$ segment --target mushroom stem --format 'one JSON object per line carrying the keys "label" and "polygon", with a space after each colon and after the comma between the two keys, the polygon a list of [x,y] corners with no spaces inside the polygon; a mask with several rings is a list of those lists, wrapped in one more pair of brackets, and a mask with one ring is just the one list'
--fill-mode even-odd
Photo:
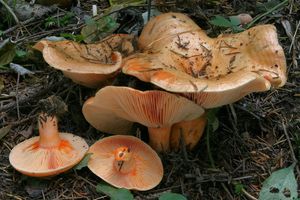
{"label": "mushroom stem", "polygon": [[169,146],[170,135],[171,131],[171,127],[164,127],[158,128],[148,127],[149,141],[150,146],[156,151],[159,152],[164,152],[169,151],[170,147]]}
{"label": "mushroom stem", "polygon": [[184,143],[188,150],[192,150],[198,143],[202,136],[207,122],[206,116],[204,113],[202,116],[193,120],[179,122],[173,125],[171,130],[170,143],[171,149],[177,151],[178,149],[179,151],[181,138],[183,139]]}
{"label": "mushroom stem", "polygon": [[39,146],[43,148],[48,148],[55,147],[59,145],[61,141],[61,139],[59,135],[57,118],[56,116],[52,116],[45,113],[41,113],[38,118],[39,136],[40,134],[39,141]]}
{"label": "mushroom stem", "polygon": [[135,162],[133,158],[132,160],[132,154],[130,148],[126,147],[127,146],[123,146],[118,148],[117,148],[114,153],[115,155],[115,159],[114,166],[115,164],[115,169],[121,173],[128,173],[132,172],[135,168]]}

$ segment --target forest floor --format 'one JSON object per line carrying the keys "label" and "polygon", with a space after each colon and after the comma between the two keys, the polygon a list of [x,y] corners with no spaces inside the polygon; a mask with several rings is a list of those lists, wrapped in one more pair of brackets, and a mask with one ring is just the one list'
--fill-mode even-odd
{"label": "forest floor", "polygon": [[[287,167],[300,160],[300,29],[300,4],[299,0],[291,1],[238,1],[200,1],[190,0],[188,1],[167,1],[158,7],[161,12],[174,11],[187,14],[213,38],[221,33],[230,33],[232,29],[214,26],[208,21],[218,14],[225,17],[246,13],[258,18],[253,25],[264,24],[272,24],[276,26],[280,43],[284,50],[287,64],[287,82],[284,87],[260,93],[255,93],[248,95],[236,103],[221,107],[216,116],[219,122],[218,130],[209,133],[209,140],[206,132],[195,149],[189,152],[183,151],[169,153],[160,155],[164,166],[164,176],[160,184],[153,189],[145,192],[131,191],[136,199],[156,199],[165,191],[183,194],[189,199],[258,199],[262,184],[274,171]],[[52,6],[47,12],[28,18],[22,17],[13,9],[20,21],[18,25],[4,7],[0,5],[0,41],[9,38],[14,41],[17,49],[13,62],[21,65],[35,74],[19,75],[6,65],[0,68],[0,129],[0,199],[102,199],[107,199],[107,196],[96,191],[97,184],[103,181],[86,168],[79,170],[73,170],[50,179],[38,180],[25,177],[13,169],[8,158],[10,151],[15,145],[28,138],[37,135],[36,120],[38,112],[38,101],[53,95],[60,96],[68,106],[69,112],[60,120],[60,129],[65,132],[71,132],[83,137],[90,145],[106,135],[95,130],[86,122],[81,112],[83,103],[86,99],[94,94],[96,90],[77,85],[63,76],[61,72],[49,67],[40,54],[32,49],[33,45],[41,39],[48,36],[64,36],[70,39],[80,39],[80,31],[85,24],[84,18],[92,15],[91,9],[93,4],[97,5],[99,10],[106,8],[110,4],[105,1],[82,1],[78,0],[70,7],[65,9]],[[141,14],[147,11],[148,4],[141,4],[137,6],[132,6],[115,12],[120,26],[114,32],[128,33],[132,30],[138,32],[144,27],[140,24]],[[299,165],[297,163],[294,170],[299,190],[300,176]],[[211,162],[210,155],[213,160],[215,168]],[[143,128],[141,134],[146,134]]]}

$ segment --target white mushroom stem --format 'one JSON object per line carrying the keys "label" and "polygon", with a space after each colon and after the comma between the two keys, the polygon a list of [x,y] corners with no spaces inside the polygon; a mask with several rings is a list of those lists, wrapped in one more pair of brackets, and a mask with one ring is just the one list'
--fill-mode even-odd
{"label": "white mushroom stem", "polygon": [[55,147],[59,145],[61,141],[61,139],[59,135],[57,117],[55,116],[50,116],[44,113],[40,114],[38,119],[39,135],[40,135],[39,142],[39,146],[43,148],[48,148]]}
{"label": "white mushroom stem", "polygon": [[148,127],[149,141],[150,146],[156,151],[159,152],[164,152],[169,151],[170,147],[169,144],[171,131],[171,127],[164,127],[158,128]]}

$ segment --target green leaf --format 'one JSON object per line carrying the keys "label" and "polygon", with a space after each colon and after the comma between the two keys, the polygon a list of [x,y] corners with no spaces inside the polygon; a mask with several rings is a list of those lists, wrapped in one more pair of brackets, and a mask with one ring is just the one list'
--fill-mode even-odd
{"label": "green leaf", "polygon": [[105,37],[113,33],[119,26],[119,24],[115,21],[116,15],[111,15],[113,16],[106,16],[99,19],[93,22],[91,21],[93,20],[85,20],[89,23],[81,29],[81,34],[83,37],[85,42],[89,43],[99,41]]}
{"label": "green leaf", "polygon": [[168,192],[163,194],[159,197],[159,200],[186,200],[188,199],[184,196],[180,194]]}
{"label": "green leaf", "polygon": [[12,61],[16,54],[15,44],[14,44],[8,39],[7,39],[0,43],[0,65],[4,65],[8,64]]}
{"label": "green leaf", "polygon": [[134,198],[130,191],[126,189],[123,188],[119,189],[113,187],[106,184],[98,184],[95,191],[103,193],[107,195],[112,199],[110,200],[134,200]]}
{"label": "green leaf", "polygon": [[297,191],[297,183],[295,177],[294,171],[295,163],[290,166],[286,168],[278,170],[272,173],[270,177],[269,177],[263,182],[263,186],[260,192],[259,196],[259,200],[292,200],[297,199],[298,194]]}
{"label": "green leaf", "polygon": [[225,27],[230,27],[232,26],[231,22],[222,16],[218,15],[216,16],[211,20],[209,22],[214,25],[216,26]]}
{"label": "green leaf", "polygon": [[234,190],[236,194],[241,195],[242,193],[243,188],[244,190],[244,185],[240,183],[236,183],[234,186]]}
{"label": "green leaf", "polygon": [[88,165],[88,162],[92,154],[93,153],[87,153],[81,161],[75,166],[74,167],[73,169],[78,170],[80,170]]}
{"label": "green leaf", "polygon": [[240,25],[241,21],[237,16],[231,16],[229,17],[230,21],[230,22],[232,26],[236,26]]}
{"label": "green leaf", "polygon": [[81,34],[77,35],[74,35],[70,33],[61,33],[60,36],[66,38],[66,39],[70,39],[77,42],[82,42],[84,40],[84,36],[80,35]]}
{"label": "green leaf", "polygon": [[27,52],[23,50],[16,50],[16,56],[20,58],[23,57],[27,56]]}
{"label": "green leaf", "polygon": [[0,140],[8,134],[11,129],[12,126],[11,125],[7,125],[7,126],[1,128],[0,131]]}

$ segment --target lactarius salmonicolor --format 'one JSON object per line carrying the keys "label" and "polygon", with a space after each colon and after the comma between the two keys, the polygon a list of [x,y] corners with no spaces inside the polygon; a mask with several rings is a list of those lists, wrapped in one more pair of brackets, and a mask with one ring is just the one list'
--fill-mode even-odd
{"label": "lactarius salmonicolor", "polygon": [[58,124],[56,116],[45,113],[41,113],[38,118],[39,136],[31,138],[20,143],[12,149],[9,156],[9,160],[12,166],[18,171],[26,175],[36,177],[47,177],[57,175],[70,169],[78,163],[79,163],[88,150],[88,144],[81,137],[68,133],[60,133],[58,130]]}
{"label": "lactarius salmonicolor", "polygon": [[170,145],[172,150],[175,151],[179,150],[182,145],[180,142],[183,142],[184,146],[189,150],[191,150],[197,145],[201,138],[204,132],[205,127],[207,122],[206,115],[204,114],[198,118],[194,119],[195,120],[184,121],[176,123],[172,126],[171,133]]}
{"label": "lactarius salmonicolor", "polygon": [[271,86],[280,87],[284,85],[286,81],[286,63],[283,48],[279,45],[275,26],[271,25],[259,25],[243,32],[235,34],[220,35],[216,38],[209,38],[204,31],[188,17],[183,14],[177,13],[165,13],[150,20],[143,30],[138,42],[142,52],[128,57],[123,63],[122,71],[127,74],[132,75],[143,81],[152,83],[167,91],[177,93],[190,99],[205,108],[212,108],[232,103],[240,99],[249,93],[269,90]]}
{"label": "lactarius salmonicolor", "polygon": [[116,135],[117,136],[112,136],[101,139],[91,146],[89,152],[92,154],[88,163],[89,169],[95,174],[110,184],[116,187],[143,191],[151,189],[158,185],[163,176],[163,167],[159,157],[151,147],[137,138],[132,136]]}
{"label": "lactarius salmonicolor", "polygon": [[108,86],[99,90],[94,97],[89,98],[83,105],[83,113],[85,118],[92,126],[101,131],[114,134],[123,134],[129,132],[134,121],[148,127],[150,145],[157,151],[168,151],[170,147],[169,146],[171,126],[175,123],[183,121],[187,121],[195,119],[201,116],[204,111],[202,107],[187,99],[171,93],[156,90],[142,91],[127,87],[122,87]]}
{"label": "lactarius salmonicolor", "polygon": [[65,40],[61,41],[56,41],[42,40],[35,45],[34,48],[42,52],[45,60],[48,64],[54,68],[62,71],[65,76],[73,80],[74,82],[87,87],[96,88],[102,85],[103,82],[115,76],[120,70],[122,60],[122,56],[126,56],[134,51],[134,47],[132,43],[134,42],[134,36],[123,34],[116,34],[106,38],[99,42],[94,44],[82,44],[72,41]]}

